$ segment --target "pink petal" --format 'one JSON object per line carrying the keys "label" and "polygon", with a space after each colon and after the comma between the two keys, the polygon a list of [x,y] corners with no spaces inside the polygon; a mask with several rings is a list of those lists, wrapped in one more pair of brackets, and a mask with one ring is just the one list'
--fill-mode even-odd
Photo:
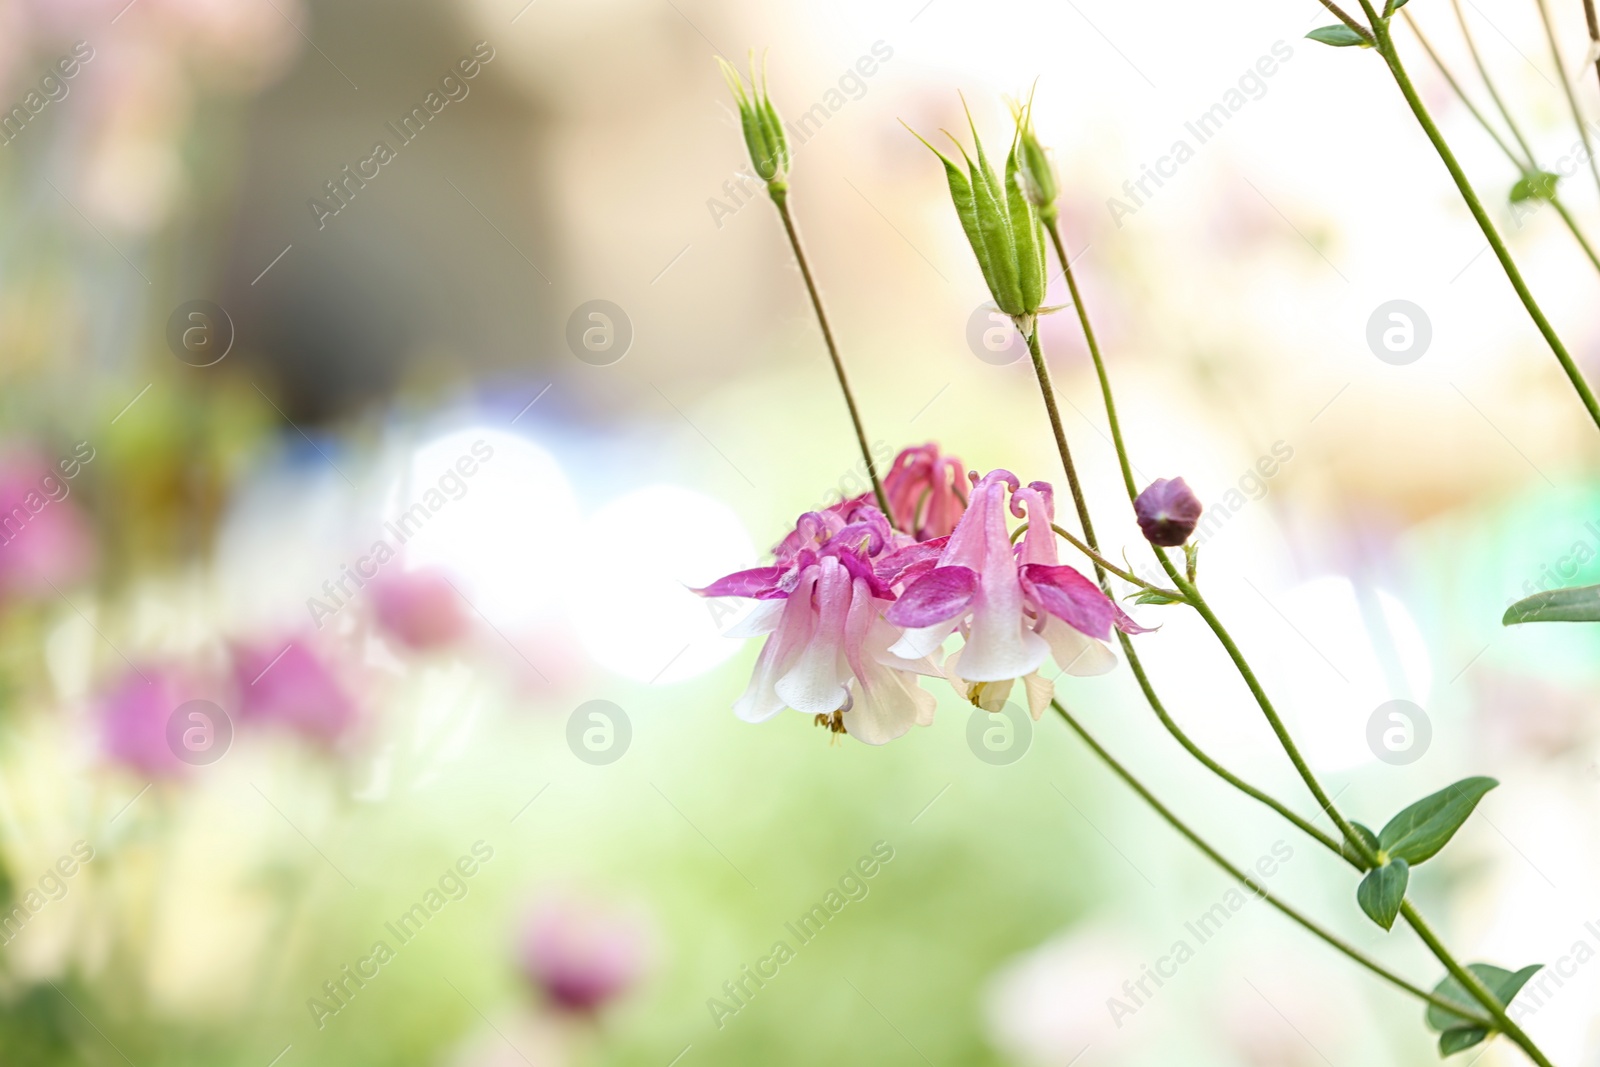
{"label": "pink petal", "polygon": [[1070,566],[1048,566],[1026,563],[1020,570],[1021,579],[1030,599],[1080,632],[1102,640],[1109,640],[1118,609],[1094,583]]}
{"label": "pink petal", "polygon": [[951,620],[966,611],[977,595],[978,574],[965,566],[937,567],[916,579],[889,609],[885,616],[892,625],[910,628],[920,628]]}

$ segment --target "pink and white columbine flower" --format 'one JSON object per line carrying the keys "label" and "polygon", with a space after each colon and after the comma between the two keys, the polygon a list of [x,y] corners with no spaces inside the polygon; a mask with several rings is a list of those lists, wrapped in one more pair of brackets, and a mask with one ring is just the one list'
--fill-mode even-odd
{"label": "pink and white columbine flower", "polygon": [[937,445],[930,444],[902,449],[882,481],[895,525],[920,542],[948,536],[954,529],[966,507],[964,467],[958,458],[940,455]]}
{"label": "pink and white columbine flower", "polygon": [[[991,711],[1002,709],[1018,677],[1024,680],[1032,716],[1037,720],[1053,696],[1053,683],[1038,672],[1051,655],[1064,673],[1093,676],[1113,669],[1116,660],[1107,643],[1114,627],[1128,633],[1143,631],[1095,585],[1073,568],[1060,564],[1051,524],[1053,517],[1052,487],[1037,481],[1024,488],[1010,471],[996,470],[975,482],[966,512],[932,564],[912,550],[896,554],[911,562],[895,583],[905,582],[902,593],[886,613],[887,623],[907,629],[890,653],[907,658],[932,656],[958,628],[966,643],[945,662],[946,674],[971,703]],[[1013,546],[1005,524],[1008,491],[1011,513],[1030,522],[1021,545]],[[937,542],[916,546],[924,551]]]}
{"label": "pink and white columbine flower", "polygon": [[906,734],[913,725],[930,725],[936,702],[933,694],[920,688],[916,675],[938,676],[938,670],[926,656],[901,656],[890,651],[901,632],[883,620],[895,594],[873,567],[874,558],[906,545],[911,539],[894,533],[879,509],[853,500],[824,512],[803,514],[792,533],[776,547],[778,563],[729,575],[696,592],[709,597],[742,596],[763,602],[728,635],[739,637],[769,635],[747,689],[735,704],[735,714],[749,722],[766,721],[787,707],[814,716],[817,722],[871,744],[882,744]]}

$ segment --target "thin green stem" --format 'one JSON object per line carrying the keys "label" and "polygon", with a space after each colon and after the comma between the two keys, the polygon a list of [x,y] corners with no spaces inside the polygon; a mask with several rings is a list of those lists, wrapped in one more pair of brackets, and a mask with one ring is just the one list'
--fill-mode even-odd
{"label": "thin green stem", "polygon": [[[1377,857],[1334,804],[1304,760],[1236,643],[1195,586],[1181,575],[1162,552],[1158,552],[1164,566],[1191,604],[1209,625],[1247,684],[1302,779],[1351,844],[1350,850],[1340,850],[1340,854],[1353,862],[1352,853],[1362,861],[1355,866],[1365,869],[1375,865]],[[1410,902],[1402,901],[1402,914],[1436,958],[1495,1020],[1494,1029],[1506,1034],[1540,1067],[1553,1067],[1540,1049],[1509,1017],[1504,1008],[1482,981],[1464,967],[1436,935]]]}
{"label": "thin green stem", "polygon": [[1590,169],[1599,190],[1600,188],[1600,165],[1596,161],[1590,135],[1573,87],[1569,79],[1561,53],[1559,43],[1548,8],[1547,0],[1536,0],[1561,85],[1587,155]]}
{"label": "thin green stem", "polygon": [[1322,5],[1343,23],[1370,45],[1374,43],[1373,33],[1345,12],[1332,0],[1321,0]]}
{"label": "thin green stem", "polygon": [[1596,426],[1600,429],[1600,404],[1576,363],[1550,323],[1530,290],[1467,177],[1442,135],[1411,81],[1399,56],[1386,22],[1377,18],[1369,0],[1360,0],[1372,21],[1377,47],[1408,105],[1449,172],[1469,210],[1484,234],[1523,305],[1555,356]]}
{"label": "thin green stem", "polygon": [[[1047,366],[1040,347],[1038,330],[1036,325],[1027,337],[1028,347],[1074,504],[1088,545],[1098,557],[1098,544],[1079,479],[1072,459]],[[1103,591],[1109,596],[1110,590],[1105,568],[1097,557],[1094,562],[1096,574]]]}
{"label": "thin green stem", "polygon": [[1297,772],[1321,808],[1336,824],[1352,852],[1369,867],[1377,866],[1377,858],[1366,841],[1338,809],[1306,761],[1248,662],[1227,630],[1198,589],[1172,563],[1165,552],[1158,550],[1157,555],[1177,586],[1212,630],[1248,687]]}
{"label": "thin green stem", "polygon": [[[1595,46],[1600,46],[1600,18],[1597,14],[1595,0],[1583,0],[1586,22],[1591,43]],[[1595,66],[1597,78],[1600,78],[1600,55],[1596,55]]]}
{"label": "thin green stem", "polygon": [[1124,440],[1105,363],[1061,236],[1059,223],[1056,218],[1050,218],[1047,228],[1068,286],[1073,306],[1079,320],[1100,386],[1113,442],[1123,480],[1131,503],[1136,499],[1138,492]]}
{"label": "thin green stem", "polygon": [[[1537,161],[1531,157],[1525,160],[1516,155],[1472,102],[1409,13],[1403,12],[1405,19],[1439,72],[1450,86],[1460,101],[1506,156],[1524,180],[1538,175]],[[1549,201],[1556,210],[1569,231],[1596,269],[1600,271],[1600,258],[1559,196],[1552,189]],[[1490,85],[1491,96],[1495,92],[1485,73],[1485,82]],[[1469,34],[1468,43],[1470,49],[1473,45]],[[1479,70],[1484,71],[1480,60]],[[1503,115],[1506,110],[1500,104]],[[1473,49],[1475,60],[1478,53]]]}
{"label": "thin green stem", "polygon": [[[1167,712],[1151,684],[1129,637],[1119,633],[1120,641],[1145,698],[1170,734],[1206,768],[1246,795],[1271,808],[1302,831],[1361,871],[1375,865],[1376,856],[1338,809],[1309,768],[1250,667],[1230,635],[1193,584],[1174,566],[1164,551],[1157,546],[1155,553],[1179,590],[1204,617],[1226,649],[1308,788],[1350,844],[1349,849],[1271,796],[1229,771],[1191,740]],[[1552,1067],[1537,1046],[1507,1017],[1503,1007],[1473,974],[1465,970],[1426,924],[1408,900],[1401,911],[1440,962],[1496,1020],[1494,1028],[1509,1035],[1539,1067]],[[1057,254],[1067,276],[1101,384],[1116,449],[1131,501],[1137,495],[1108,377],[1088,317],[1070,273],[1070,264],[1054,220],[1049,227]],[[1058,702],[1054,707],[1099,755],[1172,825],[1219,863],[1226,863],[1193,834],[1096,743]],[[1070,481],[1075,485],[1076,474],[1067,451],[1046,369],[1035,345],[1030,348]],[[1086,521],[1086,537],[1098,553]],[[1371,16],[1370,0],[1360,0]],[[1314,926],[1306,927],[1323,936]]]}
{"label": "thin green stem", "polygon": [[853,425],[856,438],[867,468],[878,507],[890,521],[894,519],[869,447],[862,420],[817,287],[812,274],[787,202],[787,190],[779,183],[769,184],[769,192],[781,218],[806,286]]}
{"label": "thin green stem", "polygon": [[1430,950],[1449,972],[1489,1013],[1495,1022],[1493,1028],[1502,1032],[1521,1048],[1540,1067],[1555,1067],[1532,1040],[1509,1015],[1499,1001],[1478,976],[1455,960],[1453,956],[1409,900],[1402,900],[1401,914]]}
{"label": "thin green stem", "polygon": [[1065,707],[1059,700],[1052,700],[1052,705],[1065,722],[1108,767],[1144,800],[1151,809],[1210,860],[1268,904],[1347,957],[1402,990],[1423,1001],[1451,1012],[1465,1015],[1477,1025],[1490,1026],[1489,1020],[1470,1009],[1429,992],[1391,971],[1270,892],[1247,873],[1232,863],[1166,806],[1130,771],[1105,749]]}
{"label": "thin green stem", "polygon": [[1524,160],[1519,164],[1528,170],[1536,169],[1535,155],[1497,89],[1479,50],[1459,0],[1452,0],[1452,6],[1470,55],[1490,96],[1524,154]]}
{"label": "thin green stem", "polygon": [[1600,257],[1585,237],[1579,228],[1577,223],[1565,205],[1558,197],[1552,196],[1550,203],[1556,210],[1592,264],[1600,271]]}

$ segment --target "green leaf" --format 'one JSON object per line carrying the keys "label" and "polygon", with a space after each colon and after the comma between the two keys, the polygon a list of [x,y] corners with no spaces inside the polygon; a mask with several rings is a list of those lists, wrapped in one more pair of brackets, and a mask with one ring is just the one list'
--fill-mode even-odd
{"label": "green leaf", "polygon": [[1530,200],[1551,201],[1555,199],[1559,178],[1557,174],[1545,171],[1539,171],[1520,180],[1513,185],[1510,194],[1510,202],[1519,203]]}
{"label": "green leaf", "polygon": [[[1375,853],[1380,849],[1378,836],[1371,830],[1361,823],[1352,821],[1351,825],[1367,844],[1370,850]],[[1362,857],[1358,854],[1348,840],[1341,842],[1341,852],[1346,858],[1359,863],[1364,862]]]}
{"label": "green leaf", "polygon": [[1438,1045],[1441,1059],[1479,1044],[1489,1036],[1490,1031],[1481,1027],[1465,1027],[1444,1031],[1440,1036]]}
{"label": "green leaf", "polygon": [[1357,895],[1358,904],[1366,915],[1387,931],[1391,929],[1405,896],[1410,868],[1404,859],[1390,859],[1387,863],[1368,871],[1358,886]]}
{"label": "green leaf", "polygon": [[[1533,964],[1515,972],[1490,964],[1472,963],[1466,968],[1483,983],[1503,1008],[1508,1008],[1520,989],[1542,968],[1543,964]],[[1457,1030],[1480,1029],[1475,1022],[1451,1011],[1430,1003],[1425,1014],[1428,1027],[1442,1033]],[[1448,976],[1433,989],[1434,995],[1467,1007],[1478,1008],[1477,1000],[1452,976]]]}
{"label": "green leaf", "polygon": [[1334,47],[1346,47],[1350,46],[1371,47],[1367,41],[1348,26],[1341,23],[1315,29],[1305,34],[1306,38]]}
{"label": "green leaf", "polygon": [[1410,805],[1391,819],[1379,834],[1379,846],[1389,857],[1404,859],[1411,867],[1422,863],[1440,851],[1465,821],[1485,794],[1499,784],[1494,778],[1472,777],[1455,783]]}
{"label": "green leaf", "polygon": [[1137,594],[1134,600],[1135,604],[1150,604],[1165,605],[1186,603],[1180,598],[1175,598],[1163,593],[1152,590],[1144,590]]}
{"label": "green leaf", "polygon": [[1553,590],[1537,593],[1513,604],[1503,615],[1502,624],[1506,626],[1530,622],[1581,622],[1600,621],[1600,585]]}

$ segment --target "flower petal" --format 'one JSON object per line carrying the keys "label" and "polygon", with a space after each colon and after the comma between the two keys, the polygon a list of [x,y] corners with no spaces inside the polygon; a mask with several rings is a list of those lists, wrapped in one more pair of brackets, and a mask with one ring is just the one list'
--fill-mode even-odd
{"label": "flower petal", "polygon": [[1094,583],[1070,566],[1048,566],[1037,564],[1025,564],[1020,569],[1020,576],[1029,598],[1046,611],[1083,633],[1101,640],[1109,640],[1117,608]]}
{"label": "flower petal", "polygon": [[912,582],[890,608],[886,614],[887,621],[892,625],[913,629],[927,627],[956,618],[966,611],[976,597],[979,577],[975,571],[961,566],[937,567]]}
{"label": "flower petal", "polygon": [[789,568],[782,563],[733,573],[717,580],[705,587],[690,590],[706,597],[745,597],[768,599],[776,595],[783,575]]}

